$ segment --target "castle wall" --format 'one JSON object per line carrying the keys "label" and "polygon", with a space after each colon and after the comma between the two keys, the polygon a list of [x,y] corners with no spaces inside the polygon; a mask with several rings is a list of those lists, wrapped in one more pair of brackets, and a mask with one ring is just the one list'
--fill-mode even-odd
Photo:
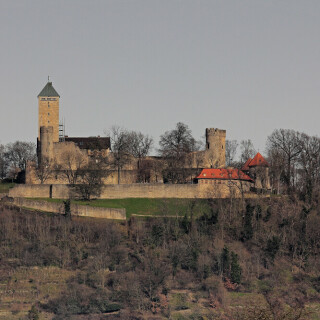
{"label": "castle wall", "polygon": [[202,187],[206,186],[208,190],[211,190],[213,199],[214,198],[223,198],[232,196],[237,197],[241,196],[242,193],[249,193],[250,189],[253,185],[253,183],[246,181],[234,180],[204,179],[199,179],[199,185]]}
{"label": "castle wall", "polygon": [[9,196],[12,197],[36,198],[50,198],[50,186],[48,185],[41,185],[31,184],[33,185],[27,184],[16,184],[15,187],[9,190]]}
{"label": "castle wall", "polygon": [[54,164],[58,166],[62,170],[66,168],[68,169],[72,168],[74,170],[86,165],[88,163],[89,159],[87,150],[82,150],[73,142],[60,142],[58,143],[54,143]]}
{"label": "castle wall", "polygon": [[[65,185],[69,184],[67,177],[61,171],[57,171],[52,173],[44,182],[45,184],[60,185]],[[122,170],[120,176],[121,179],[120,184],[131,184],[137,182],[137,170]],[[25,177],[26,184],[39,185],[41,183],[38,177],[37,177],[34,165],[29,164],[26,169],[26,179]],[[118,174],[117,170],[112,170],[107,177],[102,179],[104,184],[118,184]]]}
{"label": "castle wall", "polygon": [[271,189],[270,177],[269,172],[269,168],[267,167],[261,166],[257,166],[255,167],[251,167],[249,171],[249,175],[254,178],[255,184],[254,182],[254,187],[260,189],[267,189],[267,190]]}
{"label": "castle wall", "polygon": [[[123,208],[104,208],[87,206],[83,205],[71,204],[71,214],[77,216],[98,218],[118,220],[126,220],[126,210]],[[45,201],[31,199],[19,198],[14,198],[13,202],[16,206],[34,209],[52,213],[64,214],[65,212],[64,203],[56,203]]]}
{"label": "castle wall", "polygon": [[[204,183],[194,184],[133,184],[107,185],[103,186],[102,192],[100,198],[103,199],[140,198],[216,198],[241,197],[241,189],[239,188],[238,181],[234,181],[231,185],[229,181],[222,181],[222,184],[208,184]],[[9,197],[15,197],[38,198],[49,198],[50,196],[53,198],[65,199],[69,198],[69,187],[66,185],[18,185],[9,190]],[[243,182],[243,192],[248,191],[251,183]]]}

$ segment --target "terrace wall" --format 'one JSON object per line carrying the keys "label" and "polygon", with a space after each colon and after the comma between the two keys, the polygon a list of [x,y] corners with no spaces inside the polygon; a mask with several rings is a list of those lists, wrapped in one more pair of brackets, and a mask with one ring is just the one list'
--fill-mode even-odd
{"label": "terrace wall", "polygon": [[[101,218],[105,219],[122,220],[126,220],[126,210],[123,208],[107,208],[95,207],[83,205],[71,204],[71,211],[72,215],[86,217]],[[14,198],[13,203],[15,205],[21,207],[29,208],[47,212],[62,214],[65,214],[64,207],[64,203],[47,202],[49,201],[20,198]]]}

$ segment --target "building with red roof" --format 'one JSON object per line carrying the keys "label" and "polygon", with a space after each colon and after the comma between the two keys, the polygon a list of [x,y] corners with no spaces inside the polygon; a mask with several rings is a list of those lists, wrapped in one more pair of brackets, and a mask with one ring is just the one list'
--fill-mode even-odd
{"label": "building with red roof", "polygon": [[253,159],[249,162],[248,166],[249,168],[252,167],[261,166],[265,167],[269,167],[269,165],[268,163],[262,155],[258,152]]}
{"label": "building with red roof", "polygon": [[242,171],[238,169],[215,169],[211,168],[209,169],[203,169],[197,178],[198,179],[206,179],[210,180],[214,179],[219,180],[240,180],[244,181],[255,182],[251,178]]}
{"label": "building with red roof", "polygon": [[249,171],[249,164],[252,160],[252,158],[249,158],[242,167],[241,170],[244,171]]}
{"label": "building with red roof", "polygon": [[262,155],[258,152],[253,159],[249,158],[245,163],[242,168],[242,170],[254,180],[255,184],[255,188],[260,189],[265,189],[269,190],[271,188],[270,184],[269,169],[269,164]]}
{"label": "building with red roof", "polygon": [[249,192],[254,185],[254,180],[242,171],[240,169],[230,168],[212,168],[208,169],[203,169],[197,177],[198,183],[203,186],[206,185],[210,186],[214,186],[214,188],[208,188],[208,192],[212,193],[207,196],[218,197],[228,197],[232,195],[235,196],[240,196],[241,193],[245,192]]}
{"label": "building with red roof", "polygon": [[231,168],[217,168],[203,169],[197,177],[198,183],[201,185],[214,185],[216,188],[211,188],[212,192],[219,193],[213,195],[217,197],[229,195],[233,194],[236,195],[244,192],[248,192],[254,188],[258,191],[261,190],[261,191],[270,189],[269,168],[269,164],[260,153],[257,153],[253,159],[249,158],[242,167],[241,169]]}

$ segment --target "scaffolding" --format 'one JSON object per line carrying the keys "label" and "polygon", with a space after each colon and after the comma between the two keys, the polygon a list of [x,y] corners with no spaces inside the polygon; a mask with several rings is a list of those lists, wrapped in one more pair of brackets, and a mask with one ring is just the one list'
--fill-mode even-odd
{"label": "scaffolding", "polygon": [[64,142],[65,140],[65,121],[63,118],[61,121],[60,119],[59,126],[59,142]]}

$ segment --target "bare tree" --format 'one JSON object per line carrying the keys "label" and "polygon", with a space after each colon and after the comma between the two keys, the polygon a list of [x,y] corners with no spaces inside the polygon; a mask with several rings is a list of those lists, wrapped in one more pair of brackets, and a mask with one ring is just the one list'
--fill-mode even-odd
{"label": "bare tree", "polygon": [[153,138],[147,135],[145,135],[140,132],[138,132],[132,131],[128,133],[129,145],[129,150],[132,155],[138,159],[141,159],[147,156],[151,149],[153,144]]}
{"label": "bare tree", "polygon": [[6,157],[6,150],[4,145],[0,144],[0,180],[2,180],[6,177],[8,168],[8,165]]}
{"label": "bare tree", "polygon": [[267,148],[268,154],[276,154],[280,158],[283,165],[281,177],[289,192],[294,186],[295,178],[295,170],[299,156],[301,152],[301,146],[299,138],[300,137],[300,133],[293,130],[285,129],[276,129],[267,139]]}
{"label": "bare tree", "polygon": [[130,135],[128,131],[118,126],[113,126],[110,133],[111,145],[112,154],[113,160],[113,165],[116,169],[118,173],[118,185],[121,181],[121,171],[123,167],[131,161],[131,156],[130,152],[131,148],[130,143]]}
{"label": "bare tree", "polygon": [[76,184],[78,180],[79,176],[79,170],[86,165],[84,156],[80,150],[75,149],[71,149],[63,152],[61,159],[61,172],[67,179],[70,185],[71,184]]}
{"label": "bare tree", "polygon": [[36,157],[36,147],[34,143],[29,142],[15,141],[17,142],[7,144],[6,149],[6,156],[8,163],[11,167],[15,167],[20,169],[21,170],[25,170],[27,161],[35,161]]}
{"label": "bare tree", "polygon": [[272,188],[277,191],[277,194],[279,194],[281,189],[281,176],[283,171],[284,165],[284,160],[281,156],[279,151],[276,149],[269,149],[267,150],[269,165],[270,163],[270,171],[269,171],[271,183]]}
{"label": "bare tree", "polygon": [[159,152],[162,157],[174,158],[178,159],[182,157],[187,153],[198,150],[197,141],[193,137],[191,131],[187,125],[180,122],[176,123],[176,128],[170,131],[166,131],[163,135],[160,136],[160,143],[159,141],[160,147]]}
{"label": "bare tree", "polygon": [[231,166],[234,163],[237,151],[238,145],[238,144],[237,140],[226,140],[226,144],[225,148],[226,154],[226,164],[227,166]]}
{"label": "bare tree", "polygon": [[153,140],[151,136],[145,135],[140,132],[138,132],[132,131],[128,133],[129,145],[129,151],[134,157],[138,159],[137,165],[138,173],[138,181],[140,182],[144,180],[142,176],[145,176],[145,170],[146,168],[141,165],[142,160],[147,156],[151,149],[153,144]]}
{"label": "bare tree", "polygon": [[38,166],[35,166],[35,173],[39,180],[42,185],[46,180],[50,178],[53,172],[53,168],[52,163],[49,159],[45,157],[46,158],[42,158],[41,163],[38,164]]}
{"label": "bare tree", "polygon": [[240,160],[242,164],[246,162],[248,159],[253,157],[256,153],[256,151],[252,142],[249,138],[248,140],[242,140],[240,143],[240,149],[241,151]]}
{"label": "bare tree", "polygon": [[241,210],[244,211],[245,203],[245,197],[244,199],[245,192],[249,191],[250,188],[248,186],[249,181],[247,179],[247,175],[245,175],[243,171],[240,170],[240,168],[235,168],[233,169],[227,169],[228,175],[229,180],[228,178],[229,196],[230,202],[232,205],[232,198],[236,197],[237,192],[240,194],[241,198]]}
{"label": "bare tree", "polygon": [[199,144],[193,137],[191,131],[188,126],[180,122],[179,121],[174,129],[170,131],[166,131],[164,134],[160,136],[160,143],[159,141],[160,148],[158,151],[160,156],[163,157],[166,162],[167,166],[166,174],[169,181],[176,183],[181,183],[185,182],[187,177],[190,173],[186,166],[186,165],[189,160],[190,153],[199,150]]}
{"label": "bare tree", "polygon": [[73,186],[73,190],[77,196],[85,200],[90,200],[94,197],[99,197],[101,193],[103,186],[103,178],[107,177],[110,173],[110,170],[104,166],[102,161],[94,161],[98,159],[93,159],[90,163],[78,170],[79,183]]}
{"label": "bare tree", "polygon": [[320,139],[314,136],[312,137],[307,135],[303,133],[298,137],[300,145],[300,152],[298,160],[299,168],[301,169],[300,180],[301,191],[303,195],[308,199],[305,200],[311,201],[316,187],[319,187],[320,183]]}

